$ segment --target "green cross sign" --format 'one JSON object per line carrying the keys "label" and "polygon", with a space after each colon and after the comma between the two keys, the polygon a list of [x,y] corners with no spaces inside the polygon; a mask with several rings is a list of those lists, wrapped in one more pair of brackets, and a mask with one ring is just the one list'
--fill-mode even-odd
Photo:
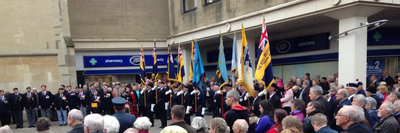
{"label": "green cross sign", "polygon": [[176,56],[174,60],[176,62],[178,62],[178,56]]}
{"label": "green cross sign", "polygon": [[377,30],[374,35],[373,36],[373,37],[377,43],[380,39],[381,37],[382,39],[382,36]]}
{"label": "green cross sign", "polygon": [[97,62],[98,61],[94,59],[96,58],[91,58],[91,60],[89,62],[93,65],[95,65]]}

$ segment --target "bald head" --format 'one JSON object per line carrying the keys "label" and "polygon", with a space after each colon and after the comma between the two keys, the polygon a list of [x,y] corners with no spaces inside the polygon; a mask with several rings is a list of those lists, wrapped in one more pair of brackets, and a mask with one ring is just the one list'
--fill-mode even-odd
{"label": "bald head", "polygon": [[247,132],[249,127],[247,121],[243,119],[238,119],[234,122],[233,129],[234,133],[245,133]]}

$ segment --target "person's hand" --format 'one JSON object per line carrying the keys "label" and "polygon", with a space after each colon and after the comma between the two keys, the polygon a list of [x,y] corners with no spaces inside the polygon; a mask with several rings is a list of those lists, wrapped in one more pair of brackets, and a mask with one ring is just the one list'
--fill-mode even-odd
{"label": "person's hand", "polygon": [[34,109],[37,110],[37,108]]}
{"label": "person's hand", "polygon": [[70,106],[66,106],[66,109],[70,108],[68,107]]}

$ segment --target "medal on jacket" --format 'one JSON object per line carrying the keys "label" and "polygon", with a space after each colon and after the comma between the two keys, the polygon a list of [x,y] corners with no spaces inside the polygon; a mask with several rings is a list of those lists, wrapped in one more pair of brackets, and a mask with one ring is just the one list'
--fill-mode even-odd
{"label": "medal on jacket", "polygon": [[45,98],[48,99],[49,99],[49,96],[47,94]]}
{"label": "medal on jacket", "polygon": [[66,101],[66,97],[64,96],[63,95],[62,100]]}
{"label": "medal on jacket", "polygon": [[20,97],[19,95],[19,101],[23,100],[22,99],[21,95]]}
{"label": "medal on jacket", "polygon": [[6,98],[4,96],[4,103],[6,103],[7,105],[8,102]]}
{"label": "medal on jacket", "polygon": [[31,100],[34,101],[34,97],[31,97]]}

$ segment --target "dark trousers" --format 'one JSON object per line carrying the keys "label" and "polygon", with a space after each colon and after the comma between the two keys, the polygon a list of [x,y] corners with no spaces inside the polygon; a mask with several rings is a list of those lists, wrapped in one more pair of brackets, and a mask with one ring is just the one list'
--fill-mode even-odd
{"label": "dark trousers", "polygon": [[167,113],[165,109],[165,104],[162,102],[160,102],[156,105],[158,105],[157,107],[157,111],[156,111],[158,114],[159,118],[161,122],[161,126],[164,127],[168,126],[167,125]]}
{"label": "dark trousers", "polygon": [[145,111],[145,107],[143,106],[139,106],[139,115],[144,116],[146,116]]}
{"label": "dark trousers", "polygon": [[112,115],[111,110],[112,109],[103,108],[103,114],[106,115]]}
{"label": "dark trousers", "polygon": [[153,127],[154,125],[154,112],[151,112],[151,107],[146,107],[145,113],[146,115],[149,119],[152,124]]}
{"label": "dark trousers", "polygon": [[190,121],[191,117],[190,119],[191,114],[185,114],[184,121],[187,123],[185,124],[191,125],[191,119]]}
{"label": "dark trousers", "polygon": [[10,125],[10,113],[0,113],[0,121],[2,126],[9,125]]}
{"label": "dark trousers", "polygon": [[12,111],[13,116],[15,119],[16,127],[23,127],[23,126],[22,111],[23,110],[19,111]]}
{"label": "dark trousers", "polygon": [[26,109],[26,112],[28,120],[29,126],[34,126],[36,121],[36,110],[33,108],[28,108],[30,109]]}

